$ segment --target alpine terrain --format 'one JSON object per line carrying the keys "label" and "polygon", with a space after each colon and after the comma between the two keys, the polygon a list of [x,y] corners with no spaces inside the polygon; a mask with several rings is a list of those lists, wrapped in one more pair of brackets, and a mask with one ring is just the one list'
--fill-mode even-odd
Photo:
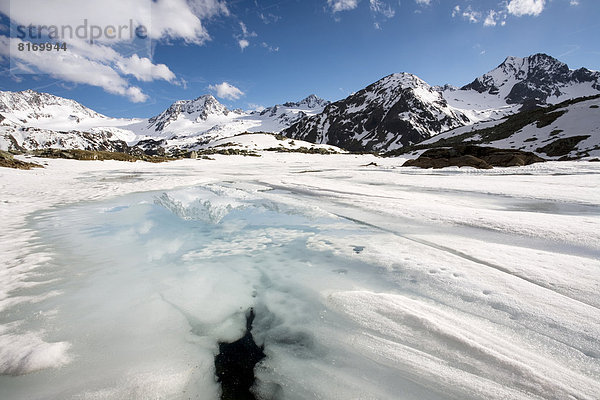
{"label": "alpine terrain", "polygon": [[[600,73],[583,68],[572,70],[565,64],[545,54],[536,54],[525,58],[509,57],[496,68],[460,88],[449,86],[432,86],[414,75],[407,73],[391,74],[341,100],[331,103],[312,94],[299,102],[289,102],[254,111],[231,110],[209,94],[190,100],[176,101],[163,112],[148,119],[106,117],[72,100],[29,90],[21,92],[0,92],[0,149],[16,152],[48,148],[102,150],[151,154],[176,154],[232,144],[254,149],[282,147],[289,149],[319,145],[333,145],[347,150],[403,153],[428,146],[460,143],[483,144],[533,151],[544,157],[578,158],[598,155],[600,117],[593,99],[581,104],[572,100],[600,94]],[[552,123],[540,123],[530,119],[533,115],[552,114]],[[478,135],[478,130],[500,126],[503,133]],[[266,133],[283,135],[289,139],[277,143]],[[253,134],[241,141],[227,138],[237,138],[242,133]],[[517,124],[504,122],[504,118],[514,116],[509,121],[520,120]],[[551,144],[560,139],[560,144]]]}

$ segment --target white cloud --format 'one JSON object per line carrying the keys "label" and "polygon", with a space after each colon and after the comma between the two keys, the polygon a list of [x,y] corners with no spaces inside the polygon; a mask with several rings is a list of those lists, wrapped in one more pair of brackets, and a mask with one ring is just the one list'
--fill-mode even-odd
{"label": "white cloud", "polygon": [[[491,27],[499,25],[501,26],[505,26],[508,13],[505,9],[494,10],[494,9],[484,12],[478,10],[474,10],[470,4],[465,9],[461,9],[461,5],[456,5],[452,10],[452,18],[461,17],[471,23],[480,23],[483,19],[483,25],[486,27]],[[505,7],[508,3],[504,3]]]}
{"label": "white cloud", "polygon": [[135,54],[128,58],[121,58],[115,63],[120,71],[124,74],[133,75],[137,80],[147,82],[160,79],[170,82],[175,81],[175,74],[164,64],[155,65],[147,58],[141,58],[136,54]]}
{"label": "white cloud", "polygon": [[386,4],[383,2],[379,0],[370,0],[370,9],[373,13],[377,14],[381,14],[383,17],[388,18],[393,18],[395,14],[395,10],[388,4]]}
{"label": "white cloud", "polygon": [[453,9],[452,13],[452,17],[454,18],[459,15],[460,15],[460,13],[461,9],[459,5],[456,5]]}
{"label": "white cloud", "polygon": [[463,10],[462,17],[466,19],[471,23],[478,23],[481,18],[481,12],[477,11],[475,11],[470,7],[472,6],[468,6],[467,9]]}
{"label": "white cloud", "polygon": [[257,37],[258,35],[253,31],[249,31],[245,23],[243,22],[239,23],[242,33],[241,35],[234,35],[242,51],[250,45],[249,38]]}
{"label": "white cloud", "polygon": [[484,21],[484,26],[495,26],[497,25],[497,21],[496,20],[498,16],[498,14],[496,11],[492,10],[490,10]]}
{"label": "white cloud", "polygon": [[253,103],[248,103],[248,108],[252,111],[261,112],[265,110],[266,108],[265,106]]}
{"label": "white cloud", "polygon": [[266,13],[258,13],[259,17],[263,22],[265,24],[275,23],[279,21],[281,18],[280,16],[270,13],[264,14]]}
{"label": "white cloud", "polygon": [[221,84],[211,85],[208,87],[210,91],[216,92],[217,97],[230,100],[237,100],[246,94],[236,87],[226,82],[222,82]]}
{"label": "white cloud", "polygon": [[101,87],[107,92],[127,97],[134,102],[142,102],[147,100],[148,96],[143,93],[139,87],[133,86],[114,69],[103,63],[80,56],[72,52],[39,52],[17,51],[17,47],[22,41],[0,36],[0,53],[6,56],[10,53],[12,57],[16,57],[16,62],[24,64],[24,69],[35,67],[31,72],[47,73],[55,78],[75,83]]}
{"label": "white cloud", "polygon": [[537,16],[542,12],[545,6],[545,0],[510,0],[507,6],[508,13],[517,16],[522,16],[526,15]]}
{"label": "white cloud", "polygon": [[[150,39],[167,41],[173,39],[181,39],[188,43],[201,45],[211,38],[201,21],[220,15],[230,15],[224,0],[127,0],[29,0],[25,1],[0,1],[0,12],[9,16],[15,25],[47,25],[77,27],[87,23],[90,33],[92,24],[101,28],[122,27],[121,36],[97,38],[92,44],[88,39],[61,37],[58,41],[66,42],[68,50],[59,54],[48,52],[37,54],[26,54],[15,51],[11,53],[13,65],[18,67],[16,73],[26,73],[28,69],[37,73],[47,73],[66,82],[98,86],[108,92],[128,97],[132,101],[144,101],[147,97],[140,88],[130,83],[128,77],[144,82],[164,80],[178,85],[175,74],[164,64],[154,65],[151,60],[151,44],[149,40],[133,41],[135,27],[144,26]],[[0,34],[0,39],[5,40],[8,46],[8,38]],[[10,46],[15,46],[18,42],[12,39]],[[117,28],[108,30],[116,33]]]}
{"label": "white cloud", "polygon": [[265,42],[262,42],[262,47],[267,49],[270,52],[277,52],[279,51],[279,47],[272,46]]}
{"label": "white cloud", "polygon": [[571,6],[578,6],[580,4],[578,0],[571,0],[570,3]]}
{"label": "white cloud", "polygon": [[247,38],[250,37],[255,37],[257,36],[256,32],[250,32],[244,22],[240,22],[240,26],[242,30],[243,37]]}
{"label": "white cloud", "polygon": [[241,39],[237,41],[242,51],[249,46],[249,41],[245,39]]}
{"label": "white cloud", "polygon": [[429,6],[431,2],[431,0],[415,0],[415,1],[418,5],[422,5]]}
{"label": "white cloud", "polygon": [[356,8],[357,8],[359,0],[327,0],[327,3],[334,13],[342,11],[352,10]]}

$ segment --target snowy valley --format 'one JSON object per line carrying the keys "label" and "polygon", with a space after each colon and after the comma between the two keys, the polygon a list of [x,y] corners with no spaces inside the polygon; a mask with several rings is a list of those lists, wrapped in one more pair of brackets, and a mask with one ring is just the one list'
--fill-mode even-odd
{"label": "snowy valley", "polygon": [[[461,88],[431,86],[411,73],[392,74],[334,103],[313,96],[256,111],[230,110],[211,95],[176,102],[152,118],[114,118],[102,115],[74,101],[34,91],[0,92],[0,149],[15,160],[44,166],[28,170],[0,168],[0,400],[114,399],[291,400],[321,399],[426,400],[598,400],[600,393],[600,165],[600,115],[599,72],[571,69],[549,56],[537,55],[526,58],[509,57],[497,68]],[[542,161],[518,167],[425,169],[404,166],[428,151],[460,148],[468,145],[530,152]],[[42,149],[82,149],[121,155],[167,155],[159,162],[124,162],[100,158],[87,161],[40,157]],[[220,361],[229,358],[234,367],[225,369]],[[230,358],[225,348],[237,349]]]}

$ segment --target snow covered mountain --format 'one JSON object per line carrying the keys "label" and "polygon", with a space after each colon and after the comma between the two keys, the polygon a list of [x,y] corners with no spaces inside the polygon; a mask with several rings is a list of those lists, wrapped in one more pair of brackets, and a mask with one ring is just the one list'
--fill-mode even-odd
{"label": "snow covered mountain", "polygon": [[[414,75],[406,73],[392,74],[341,100],[331,103],[312,94],[299,102],[289,102],[256,111],[230,110],[211,95],[204,95],[192,100],[178,100],[161,113],[149,119],[112,118],[98,113],[72,100],[29,90],[21,92],[0,92],[0,149],[20,151],[47,147],[95,149],[125,149],[137,146],[138,150],[152,152],[186,151],[207,148],[225,138],[232,138],[242,133],[281,133],[292,139],[337,146],[354,151],[389,151],[426,141],[438,135],[476,124],[488,124],[524,110],[600,93],[600,73],[583,68],[572,70],[565,64],[545,54],[536,54],[525,58],[509,57],[496,68],[460,89],[449,85],[433,87]],[[585,127],[586,117],[582,113],[581,120],[571,122]]]}
{"label": "snow covered mountain", "polygon": [[404,73],[390,75],[356,93],[325,108],[323,113],[300,121],[284,131],[287,136],[319,143],[331,144],[352,150],[389,151],[420,142],[446,131],[484,121],[496,120],[539,105],[560,103],[565,100],[600,93],[600,73],[586,69],[570,70],[567,65],[545,54],[536,54],[525,58],[508,57],[500,66],[460,89],[447,85],[440,87],[432,87],[414,75]]}
{"label": "snow covered mountain", "polygon": [[[46,148],[71,148],[95,150],[121,151],[135,147],[147,152],[184,151],[210,147],[211,143],[246,132],[265,132],[276,133],[307,116],[321,112],[328,102],[313,95],[298,102],[290,102],[258,111],[245,112],[241,110],[230,110],[211,95],[204,95],[192,100],[177,101],[160,114],[147,120],[111,118],[98,113],[72,100],[30,90],[23,92],[0,92],[0,150],[22,151]],[[256,138],[262,143],[266,141]]]}
{"label": "snow covered mountain", "polygon": [[328,105],[321,114],[303,119],[283,132],[286,136],[318,143],[326,143],[354,150],[373,150],[394,149],[413,143],[417,143],[438,133],[467,124],[471,121],[464,113],[448,105],[440,93],[415,75],[404,73],[390,75],[378,81],[340,101]]}
{"label": "snow covered mountain", "polygon": [[90,109],[73,100],[60,97],[49,94],[28,90],[20,92],[14,92],[4,91],[0,92],[0,149],[4,150],[19,151],[44,148],[73,148],[116,151],[123,151],[128,147],[126,143],[135,141],[136,134],[130,130],[119,127],[137,123],[140,120],[111,118]]}
{"label": "snow covered mountain", "polygon": [[173,103],[168,109],[144,123],[132,128],[139,134],[151,137],[157,137],[165,139],[174,138],[197,138],[202,137],[202,142],[245,132],[267,132],[276,133],[296,122],[303,117],[321,112],[328,102],[313,95],[298,102],[290,102],[270,107],[260,111],[247,112],[240,110],[230,110],[211,95],[204,95],[194,100],[184,100]]}
{"label": "snow covered mountain", "polygon": [[252,115],[256,115],[258,113],[261,117],[270,118],[277,122],[282,126],[288,127],[297,122],[301,119],[308,115],[313,115],[323,110],[330,102],[320,98],[313,94],[298,102],[287,102],[281,105],[276,105],[265,109],[259,112],[252,113]]}
{"label": "snow covered mountain", "polygon": [[482,76],[477,78],[471,83],[463,87],[462,90],[473,90],[479,93],[485,93],[500,98],[508,104],[518,104],[529,106],[544,104],[555,104],[567,99],[597,94],[600,90],[600,72],[590,70],[583,68],[571,71],[565,63],[545,54],[536,54],[525,58],[509,57],[495,69]]}
{"label": "snow covered mountain", "polygon": [[524,110],[505,119],[479,123],[459,128],[443,133],[421,143],[414,147],[415,151],[429,148],[472,144],[533,152],[544,158],[557,159],[600,158],[600,95],[569,100],[558,104],[530,110]]}
{"label": "snow covered mountain", "polygon": [[459,89],[448,86],[439,89],[451,106],[462,110],[474,122],[498,119],[515,113],[523,109],[528,109],[547,104],[556,104],[566,100],[600,93],[600,72],[593,71],[583,68],[572,70],[565,64],[554,58],[545,54],[536,54],[525,58],[509,57],[495,69],[477,78],[472,82]]}
{"label": "snow covered mountain", "polygon": [[211,95],[204,95],[192,100],[181,100],[174,103],[165,111],[158,115],[149,119],[146,129],[155,132],[162,132],[167,130],[172,131],[181,131],[191,124],[208,124],[222,120],[227,121],[231,119],[230,114],[242,114],[242,111],[230,111],[215,98]]}
{"label": "snow covered mountain", "polygon": [[15,124],[41,127],[44,125],[50,125],[53,127],[63,124],[61,128],[74,127],[81,123],[93,120],[98,124],[111,119],[90,109],[73,100],[60,97],[45,93],[41,93],[30,90],[18,92],[0,91],[0,114],[9,121]]}

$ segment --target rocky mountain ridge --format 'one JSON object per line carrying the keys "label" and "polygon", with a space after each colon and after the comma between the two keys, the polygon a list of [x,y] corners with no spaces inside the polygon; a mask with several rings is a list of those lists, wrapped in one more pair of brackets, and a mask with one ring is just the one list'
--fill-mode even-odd
{"label": "rocky mountain ridge", "polygon": [[[391,74],[341,100],[331,103],[312,94],[297,102],[288,102],[256,111],[230,110],[209,94],[190,100],[176,101],[161,113],[149,119],[123,119],[107,117],[71,100],[29,90],[21,92],[0,92],[0,149],[18,151],[45,148],[76,148],[110,150],[138,147],[145,152],[177,152],[203,149],[223,139],[246,133],[270,132],[283,134],[291,139],[337,146],[353,151],[387,152],[430,141],[449,132],[459,132],[472,126],[482,126],[525,110],[600,93],[600,73],[583,68],[572,70],[565,64],[545,54],[537,54],[525,58],[509,57],[496,68],[461,88],[448,85],[432,87],[415,75],[407,73]],[[585,114],[594,113],[590,110],[578,111],[579,121],[571,119],[569,130],[579,130],[586,120]]]}
{"label": "rocky mountain ridge", "polygon": [[347,97],[326,107],[322,113],[299,121],[282,132],[288,137],[335,145],[351,150],[390,151],[421,142],[441,133],[463,126],[502,118],[515,113],[522,109],[528,109],[547,104],[555,104],[568,99],[592,95],[600,93],[600,73],[583,68],[571,71],[567,65],[545,54],[536,54],[525,58],[509,57],[495,69],[477,78],[471,83],[459,89],[449,85],[433,87],[412,74],[392,74]]}
{"label": "rocky mountain ridge", "polygon": [[[342,100],[329,104],[321,114],[303,119],[283,132],[286,136],[318,143],[325,143],[353,150],[363,150],[376,151],[400,147],[419,142],[438,133],[467,124],[470,120],[460,111],[449,106],[441,93],[416,76],[407,73],[389,75]],[[400,131],[401,135],[393,134]]]}

